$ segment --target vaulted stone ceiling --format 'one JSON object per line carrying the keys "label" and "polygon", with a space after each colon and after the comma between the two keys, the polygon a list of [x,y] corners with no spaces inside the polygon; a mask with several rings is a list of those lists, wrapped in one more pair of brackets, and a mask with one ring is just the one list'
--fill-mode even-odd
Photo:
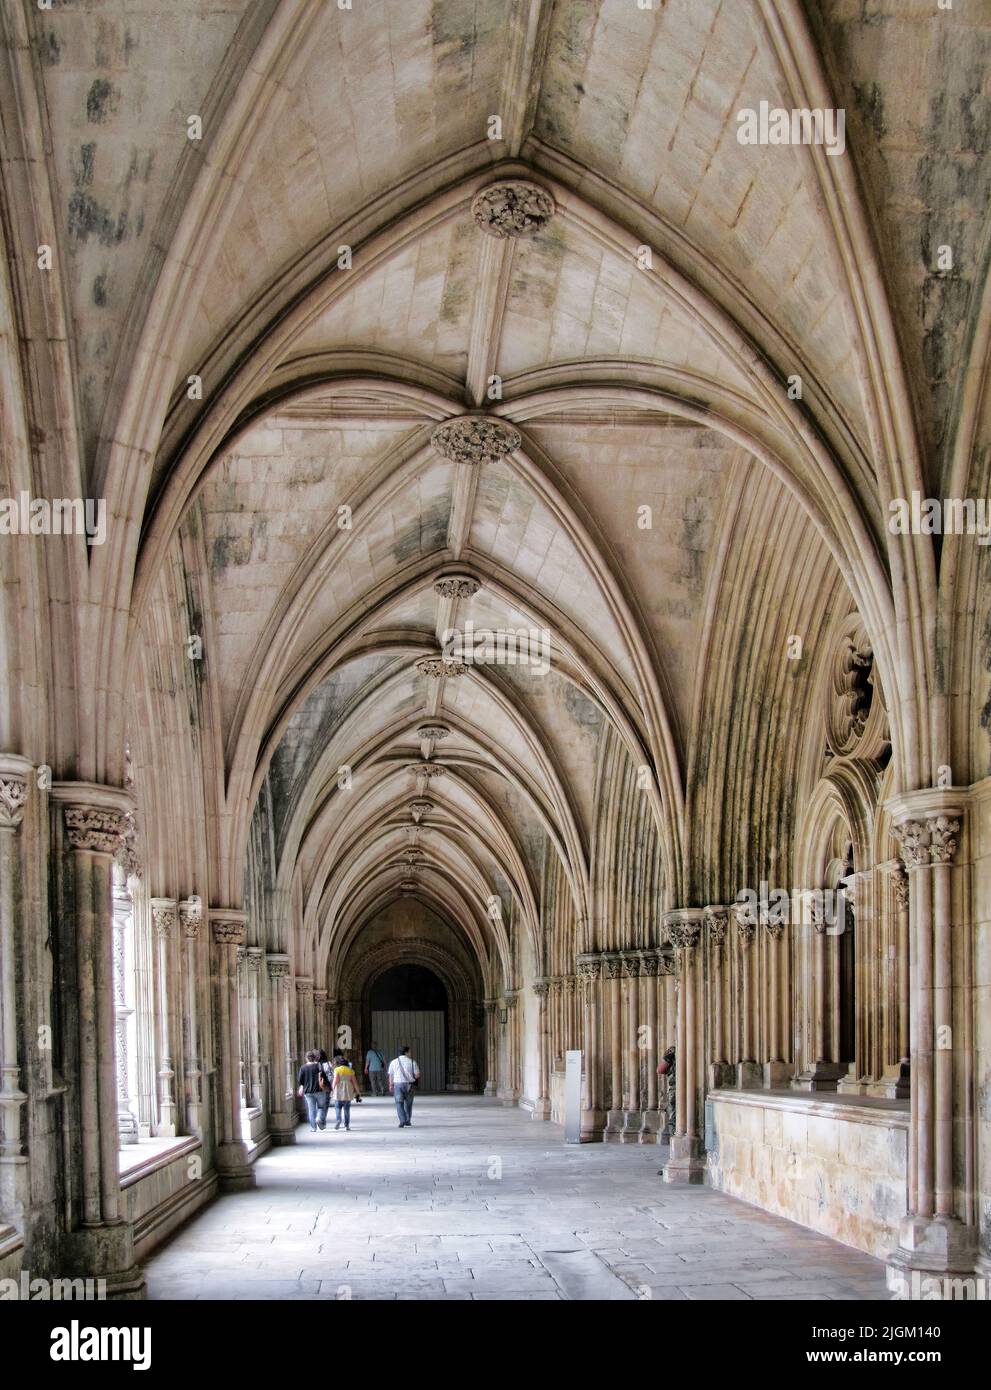
{"label": "vaulted stone ceiling", "polygon": [[[965,308],[979,291],[986,198],[970,174],[988,117],[989,30],[944,29],[903,0],[828,0],[805,11],[792,0],[658,0],[648,11],[627,0],[379,0],[224,3],[81,0],[28,18],[37,63],[72,349],[81,364],[76,418],[86,474],[146,503],[113,567],[137,560],[130,639],[173,698],[190,676],[168,655],[190,630],[206,640],[196,697],[209,822],[234,828],[216,891],[221,901],[239,897],[251,817],[270,806],[274,873],[283,892],[301,880],[305,931],[326,961],[336,938],[409,884],[469,933],[491,963],[505,947],[487,901],[533,920],[548,845],[565,870],[578,933],[595,928],[590,886],[605,741],[643,769],[670,888],[685,884],[686,805],[703,796],[709,749],[698,746],[728,613],[751,635],[736,650],[754,700],[775,682],[786,635],[856,601],[874,634],[879,673],[892,708],[903,698],[891,649],[884,500],[900,465],[935,479],[948,465],[945,419],[952,377],[963,369]],[[469,619],[478,627],[549,629],[554,649],[549,675],[491,665],[439,680],[414,665]],[[846,102],[851,156],[841,168],[820,149],[740,146],[735,116],[741,107],[833,104],[829,85]],[[549,194],[554,210],[534,236],[492,237],[472,210],[478,193],[504,179],[527,180]],[[514,425],[520,446],[481,466],[447,458],[432,440],[438,423],[475,411]],[[957,235],[964,251],[952,284],[927,272],[931,244]],[[905,352],[908,410],[894,423],[890,396],[896,338]],[[140,673],[128,720],[154,740]],[[437,591],[438,577],[470,579],[456,599]],[[726,690],[721,708],[742,723],[750,717]],[[789,612],[796,572],[815,577]],[[793,374],[804,383],[800,405],[784,389]]]}

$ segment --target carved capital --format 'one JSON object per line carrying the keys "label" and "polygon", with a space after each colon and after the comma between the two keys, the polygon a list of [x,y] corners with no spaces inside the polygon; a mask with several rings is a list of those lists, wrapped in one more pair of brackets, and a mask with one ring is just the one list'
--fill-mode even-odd
{"label": "carved capital", "polygon": [[243,945],[246,933],[247,914],[236,910],[215,909],[210,912],[209,917],[212,936],[215,943],[221,946],[230,946],[237,947]]}
{"label": "carved capital", "polygon": [[909,878],[904,863],[899,860],[892,871],[892,884],[897,908],[901,911],[909,910]]}
{"label": "carved capital", "polygon": [[197,897],[181,901],[178,905],[180,927],[185,938],[196,939],[198,936],[203,917],[202,901]]}
{"label": "carved capital", "polygon": [[925,825],[921,821],[906,820],[893,827],[893,833],[901,845],[903,858],[908,870],[929,863],[929,852],[928,839]]}
{"label": "carved capital", "polygon": [[659,975],[660,963],[656,952],[647,950],[641,954],[641,967],[640,972],[644,977],[653,978]]}
{"label": "carved capital", "polygon": [[11,765],[13,758],[0,760],[0,829],[15,830],[21,825],[27,798],[27,775]]}
{"label": "carved capital", "polygon": [[537,997],[542,999],[547,997],[549,989],[550,981],[545,978],[537,978],[532,982],[532,986],[534,993]]}
{"label": "carved capital", "polygon": [[314,983],[312,979],[307,977],[296,977],[295,984],[297,995],[302,996],[309,996],[313,994],[314,990]]}
{"label": "carved capital", "polygon": [[602,961],[600,956],[593,954],[579,955],[576,963],[578,977],[584,982],[589,983],[601,979]]}
{"label": "carved capital", "polygon": [[627,978],[639,978],[641,971],[641,959],[638,953],[632,952],[623,952],[621,955],[621,964],[622,974]]}
{"label": "carved capital", "polygon": [[166,940],[172,936],[176,929],[178,917],[178,903],[174,900],[155,897],[150,900],[153,927],[158,938]]}
{"label": "carved capital", "polygon": [[723,946],[728,928],[729,914],[729,907],[721,905],[709,905],[704,910],[704,919],[709,939],[713,946],[718,948]]}
{"label": "carved capital", "polygon": [[754,940],[758,925],[758,916],[749,903],[736,902],[732,906],[732,914],[741,944],[748,947]]}
{"label": "carved capital", "polygon": [[270,980],[279,981],[289,978],[291,966],[289,956],[281,954],[269,954],[266,958],[266,966]]}
{"label": "carved capital", "polygon": [[663,922],[672,946],[678,949],[693,950],[698,944],[701,933],[703,913],[701,909],[677,909],[664,914]]}
{"label": "carved capital", "polygon": [[252,973],[259,973],[264,955],[264,950],[260,947],[255,946],[246,948],[246,954],[247,966]]}
{"label": "carved capital", "polygon": [[115,855],[122,847],[127,828],[126,813],[117,810],[77,805],[67,805],[64,812],[66,828],[71,847],[76,850]]}
{"label": "carved capital", "polygon": [[622,972],[622,958],[618,952],[605,952],[602,957],[605,973],[605,978],[612,980],[621,978]]}
{"label": "carved capital", "polygon": [[520,447],[521,437],[520,432],[507,422],[496,418],[480,416],[463,416],[445,422],[437,427],[431,437],[432,444],[444,457],[453,462],[476,466],[497,461]]}
{"label": "carved capital", "polygon": [[953,860],[957,848],[956,836],[960,829],[961,823],[959,819],[944,815],[940,815],[927,820],[926,825],[929,836],[929,853],[933,863],[947,863]]}
{"label": "carved capital", "polygon": [[475,197],[471,206],[471,215],[485,233],[499,239],[533,237],[545,228],[555,213],[555,203],[550,193],[530,181],[513,179],[499,181],[481,190]]}

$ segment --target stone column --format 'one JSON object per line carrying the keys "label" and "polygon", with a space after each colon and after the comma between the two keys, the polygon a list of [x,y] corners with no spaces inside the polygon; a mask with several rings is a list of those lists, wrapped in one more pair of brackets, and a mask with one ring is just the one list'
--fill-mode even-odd
{"label": "stone column", "polygon": [[548,1120],[550,1116],[550,1081],[551,1043],[548,998],[550,982],[545,978],[538,978],[533,983],[534,992],[538,1000],[538,1027],[540,1070],[539,1092],[532,1114],[533,1120]]}
{"label": "stone column", "polygon": [[[314,1019],[314,1035],[317,1039],[316,1047],[325,1049],[332,1059],[334,1053],[334,1040],[329,1027],[327,1013],[327,1006],[329,995],[327,990],[314,989],[313,997]],[[357,1067],[358,1073],[362,1068]],[[359,1059],[355,1058],[356,1065]]]}
{"label": "stone column", "polygon": [[909,1029],[910,1005],[909,881],[903,860],[897,859],[888,865],[890,893],[889,900],[893,922],[889,952],[894,954],[894,965],[889,967],[890,976],[887,997],[888,1026],[885,1041],[885,1064],[879,1084],[872,1088],[872,1093],[888,1098],[908,1098],[910,1094],[910,1052]]}
{"label": "stone column", "polygon": [[298,1052],[301,1064],[305,1059],[306,1053],[319,1045],[314,1040],[313,1009],[313,994],[314,986],[312,978],[297,976],[295,982],[296,995]]}
{"label": "stone column", "polygon": [[770,974],[767,1007],[768,1033],[767,1045],[770,1056],[763,1066],[763,1086],[768,1089],[787,1086],[791,1079],[792,1067],[785,1059],[788,1049],[788,1026],[787,964],[783,961],[785,924],[784,919],[767,912],[761,914],[761,923],[767,938],[767,949]]}
{"label": "stone column", "polygon": [[638,1142],[642,1120],[640,1101],[640,1050],[638,1046],[640,958],[638,951],[625,951],[621,954],[621,988],[623,996],[624,1041],[623,1058],[623,1101],[622,1142]]}
{"label": "stone column", "polygon": [[588,953],[577,958],[577,976],[582,988],[583,1026],[583,1046],[585,1078],[585,1104],[582,1115],[580,1137],[582,1142],[601,1142],[606,1117],[603,1105],[601,997],[602,960],[598,954]]}
{"label": "stone column", "polygon": [[245,1059],[246,1073],[246,1098],[248,1107],[254,1109],[264,1109],[261,1078],[260,1024],[261,1020],[261,970],[265,952],[260,946],[249,946],[246,951],[246,997],[248,1013],[246,1034],[247,1054]]}
{"label": "stone column", "polygon": [[197,897],[191,897],[178,903],[179,925],[182,940],[184,1001],[183,1015],[184,1043],[186,1129],[188,1133],[202,1136],[204,1131],[203,1084],[200,1014],[201,1010],[200,973],[197,956],[200,927],[203,919],[202,901]]}
{"label": "stone column", "polygon": [[724,905],[709,905],[704,910],[704,919],[708,943],[712,985],[712,1024],[711,1055],[708,1078],[709,1085],[712,1089],[732,1084],[733,1078],[727,1056],[726,1041],[728,1032],[725,1018],[726,996],[724,980],[725,947],[730,909]]}
{"label": "stone column", "polygon": [[113,948],[118,1126],[120,1145],[127,1146],[137,1144],[139,1140],[138,1124],[130,1091],[130,1036],[134,1012],[128,987],[128,961],[133,948],[133,901],[122,871],[115,875],[113,890]]}
{"label": "stone column", "polygon": [[550,992],[551,1048],[551,1062],[552,1070],[559,1071],[563,1069],[566,1045],[566,1028],[565,1017],[566,1001],[564,993],[564,981],[560,976],[551,978],[549,982]]}
{"label": "stone column", "polygon": [[608,1107],[603,1138],[605,1142],[618,1141],[624,1122],[622,1081],[623,1063],[622,1010],[622,961],[620,953],[616,951],[603,952],[602,990],[605,996],[609,1067]]}
{"label": "stone column", "polygon": [[221,1191],[244,1190],[255,1186],[255,1174],[248,1161],[242,1130],[241,1101],[241,1049],[237,954],[244,941],[247,917],[244,912],[231,909],[211,909],[209,914],[214,948],[215,1011],[218,1052],[218,1069],[220,1112],[220,1140],[216,1152],[216,1163]]}
{"label": "stone column", "polygon": [[668,936],[679,957],[678,1025],[676,1042],[677,1100],[677,1130],[671,1140],[669,1160],[664,1169],[664,1180],[668,1183],[702,1183],[705,1175],[705,1161],[698,1130],[699,1072],[700,1059],[697,1020],[697,959],[703,919],[703,909],[679,909],[665,915],[664,921]]}
{"label": "stone column", "polygon": [[18,755],[0,754],[0,1227],[7,1219],[23,1230],[25,1209],[29,1199],[29,1171],[22,1141],[22,1110],[28,1097],[21,1087],[17,986],[18,964],[22,957],[21,890],[17,833],[22,823],[32,765]]}
{"label": "stone column", "polygon": [[158,1122],[156,1129],[156,1136],[175,1136],[177,1132],[174,1087],[175,1074],[172,1057],[173,1045],[171,1030],[171,992],[174,984],[171,957],[171,946],[176,934],[178,917],[178,904],[176,900],[162,897],[152,897],[150,901],[155,949],[157,1062],[158,1098]]}
{"label": "stone column", "polygon": [[[909,877],[909,931],[913,939],[911,995],[911,1099],[909,1211],[901,1226],[898,1248],[889,1261],[889,1287],[904,1287],[913,1271],[926,1271],[955,1277],[973,1273],[977,1256],[976,1228],[973,1224],[972,1095],[961,1071],[955,1075],[953,993],[956,985],[961,997],[960,1026],[966,1033],[971,994],[969,950],[963,940],[954,948],[952,890],[953,864],[963,817],[964,797],[960,792],[927,790],[899,797],[889,804],[895,835],[900,842]],[[967,1044],[959,1042],[960,1068],[967,1067]],[[959,1090],[960,1112],[954,1117],[954,1082]],[[955,1186],[961,1188],[961,1203],[958,1209]],[[957,1157],[958,1175],[956,1184],[953,1158]]]}
{"label": "stone column", "polygon": [[563,977],[563,984],[565,1004],[565,1033],[562,1044],[562,1067],[564,1062],[563,1052],[577,1049],[581,1043],[583,1020],[583,1008],[578,978],[574,973]]}
{"label": "stone column", "polygon": [[657,980],[660,964],[655,950],[641,951],[640,971],[644,982],[644,1025],[639,1038],[640,1056],[644,1069],[644,1106],[638,1138],[640,1143],[656,1143],[661,1126],[658,1105],[658,1084],[657,1067],[659,1060],[658,997]]}
{"label": "stone column", "polygon": [[71,1147],[79,1165],[73,1186],[74,1229],[66,1236],[66,1253],[72,1274],[106,1278],[108,1297],[143,1298],[144,1280],[134,1261],[132,1226],[121,1217],[113,959],[113,864],[124,840],[134,799],[123,789],[79,782],[52,784],[51,802],[62,809],[69,852],[61,885],[63,901],[72,902],[64,924],[72,934],[60,943],[59,957],[66,972],[63,1008],[66,1030],[66,1058],[70,1084],[75,1080],[70,1102],[75,1118]]}
{"label": "stone column", "polygon": [[265,958],[269,983],[271,1029],[269,1128],[273,1143],[282,1146],[295,1144],[295,1114],[291,1099],[294,1081],[290,1031],[289,991],[292,984],[289,954],[271,953]]}
{"label": "stone column", "polygon": [[497,1029],[499,1025],[497,1015],[497,1001],[492,999],[482,1001],[485,1020],[485,1039],[486,1077],[483,1090],[484,1096],[495,1096],[497,1092]]}
{"label": "stone column", "polygon": [[755,1058],[754,1032],[755,994],[754,981],[755,953],[753,946],[758,926],[757,918],[746,904],[738,903],[733,905],[733,915],[736,926],[740,966],[741,992],[739,1011],[739,1029],[737,1075],[737,1087],[742,1090],[760,1088],[762,1084],[762,1071]]}

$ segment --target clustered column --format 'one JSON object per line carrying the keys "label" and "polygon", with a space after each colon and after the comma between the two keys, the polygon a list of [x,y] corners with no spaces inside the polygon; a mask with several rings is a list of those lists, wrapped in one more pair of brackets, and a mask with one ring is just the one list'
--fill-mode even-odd
{"label": "clustered column", "polygon": [[21,925],[19,857],[16,836],[22,823],[27,796],[27,778],[31,769],[27,760],[5,753],[0,760],[0,1225],[9,1220],[21,1228],[27,1197],[28,1168],[21,1137],[23,1107],[27,1097],[21,1086],[18,1044],[20,1030],[18,1026],[16,984],[22,941]]}
{"label": "clustered column", "polygon": [[671,1140],[670,1158],[664,1169],[664,1182],[703,1182],[705,1166],[698,1129],[699,1077],[697,958],[703,918],[703,909],[679,909],[665,915],[664,921],[671,944],[678,956],[679,976],[676,1046],[676,1131]]}
{"label": "clustered column", "polygon": [[238,950],[243,944],[246,932],[246,914],[232,909],[210,909],[210,920],[214,949],[214,983],[218,1049],[218,1073],[220,1096],[220,1142],[217,1148],[216,1162],[221,1188],[226,1191],[243,1190],[255,1186],[255,1174],[248,1161],[242,1130],[240,1085],[241,1081],[241,1050],[238,983]]}

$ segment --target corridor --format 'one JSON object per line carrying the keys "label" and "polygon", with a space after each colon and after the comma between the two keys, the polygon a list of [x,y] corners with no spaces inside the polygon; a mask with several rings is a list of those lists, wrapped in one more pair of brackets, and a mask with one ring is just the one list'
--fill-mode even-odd
{"label": "corridor", "polygon": [[705,1187],[667,1186],[656,1173],[667,1149],[652,1146],[564,1145],[562,1128],[478,1097],[425,1096],[416,1100],[413,1128],[399,1132],[391,1100],[374,1098],[353,1109],[352,1133],[297,1129],[297,1146],[272,1150],[258,1161],[256,1190],[222,1197],[146,1262],[148,1293],[153,1299],[478,1299],[839,1300],[887,1298],[882,1262]]}

